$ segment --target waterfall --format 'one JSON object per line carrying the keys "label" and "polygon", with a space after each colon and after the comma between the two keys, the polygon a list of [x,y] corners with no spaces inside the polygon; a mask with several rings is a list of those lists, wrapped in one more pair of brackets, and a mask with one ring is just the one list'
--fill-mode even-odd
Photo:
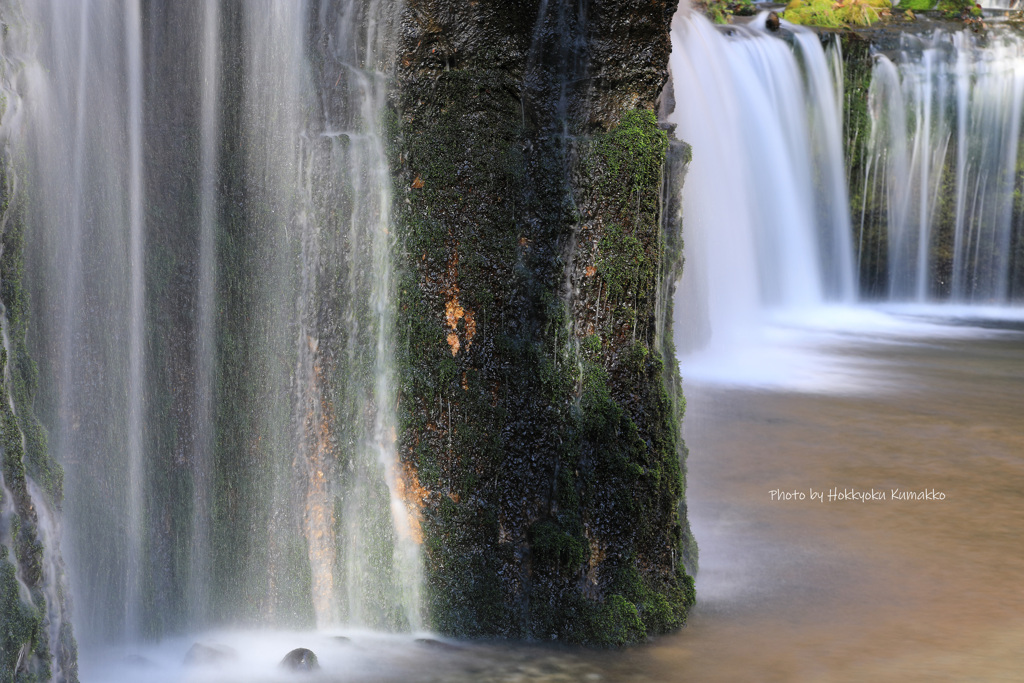
{"label": "waterfall", "polygon": [[67,481],[65,511],[73,529],[64,548],[70,567],[73,592],[78,598],[78,631],[96,637],[122,637],[138,624],[133,612],[140,596],[142,447],[140,403],[142,399],[142,299],[132,295],[132,283],[139,284],[143,221],[140,179],[141,149],[139,71],[128,66],[138,50],[130,51],[127,34],[138,29],[138,19],[120,3],[92,0],[72,5],[47,2],[25,3],[25,23],[10,28],[34,36],[24,53],[26,117],[18,134],[19,153],[30,160],[27,171],[27,270],[35,274],[31,283],[33,356],[40,362],[44,391],[38,408],[51,433],[51,452],[65,467]]}
{"label": "waterfall", "polygon": [[417,491],[397,455],[390,172],[385,153],[385,105],[393,66],[398,2],[263,0],[242,6],[129,0],[42,1],[25,4],[25,21],[8,29],[23,40],[24,114],[13,139],[27,172],[27,273],[34,311],[30,340],[44,389],[37,408],[51,433],[51,450],[67,472],[65,550],[81,639],[87,643],[120,642],[223,625],[354,625],[392,630],[421,629],[419,531],[412,504]]}
{"label": "waterfall", "polygon": [[[67,472],[65,515],[47,505],[45,484],[1,478],[0,542],[12,535],[10,521],[32,507],[45,546],[63,549],[81,637],[87,645],[130,642],[227,626],[340,626],[411,632],[422,628],[419,500],[425,493],[397,453],[396,287],[392,173],[388,165],[389,91],[397,54],[401,0],[253,0],[247,3],[153,0],[32,0],[5,24],[2,131],[8,188],[27,230],[25,280],[33,309],[28,341],[41,373],[35,408],[50,432],[49,448]],[[893,300],[1008,304],[1024,292],[1024,212],[1020,125],[1024,107],[1024,38],[995,29],[986,42],[968,32],[903,35],[899,49],[873,55],[857,164],[844,161],[844,57],[838,39],[788,25],[777,35],[767,31],[764,18],[722,30],[686,10],[675,19],[670,66],[679,98],[669,120],[694,152],[684,193],[686,260],[678,312],[679,350],[745,350],[757,345],[761,324],[780,311],[820,311],[830,303],[854,304],[859,288]],[[521,112],[544,130],[522,152],[544,160],[532,144],[559,145],[558,159],[568,162],[577,149],[569,134],[592,85],[589,61],[590,5],[542,2],[529,37]],[[43,590],[59,596],[64,565],[47,555]],[[16,317],[3,310],[3,345],[9,363],[25,342],[7,331]],[[61,599],[48,599],[50,640],[63,639]],[[527,164],[531,191],[550,185],[550,166]],[[451,451],[453,401],[437,402]],[[26,605],[37,588],[19,572],[14,580]],[[29,419],[12,397],[2,419]]]}
{"label": "waterfall", "polygon": [[783,307],[812,307],[828,301],[847,301],[853,297],[854,284],[842,145],[841,95],[836,91],[835,69],[816,33],[795,28],[793,46],[758,27],[732,27],[727,36],[696,12],[680,12],[673,25],[670,66],[678,101],[668,120],[678,125],[676,136],[693,144],[693,158],[683,193],[686,258],[677,318],[689,323],[677,329],[679,349],[691,351],[712,342],[717,350],[742,345],[765,310]]}
{"label": "waterfall", "polygon": [[[683,193],[686,266],[680,286],[677,344],[683,353],[703,349],[726,355],[757,347],[766,322],[784,312],[804,312],[819,318],[822,304],[858,302],[858,296],[890,302],[951,302],[1003,305],[1019,299],[1024,289],[1024,218],[1021,119],[1024,108],[1024,40],[1012,31],[993,27],[985,40],[971,32],[901,33],[899,48],[886,53],[873,48],[849,59],[865,59],[863,95],[845,96],[839,44],[799,27],[785,25],[779,35],[765,30],[763,15],[748,25],[718,29],[693,12],[675,18],[671,67],[677,101],[669,120],[678,125],[676,136],[693,144],[693,158]],[[864,112],[844,151],[844,100],[848,116]]]}
{"label": "waterfall", "polygon": [[[406,506],[399,494],[403,475],[397,463],[392,358],[390,183],[383,147],[381,116],[386,92],[386,74],[379,71],[395,8],[386,3],[324,5],[316,19],[326,32],[325,59],[317,75],[306,59],[308,7],[290,0],[273,3],[267,12],[249,14],[245,31],[249,52],[247,134],[255,141],[249,166],[261,174],[249,179],[266,204],[264,219],[279,238],[297,244],[297,333],[294,339],[294,422],[299,452],[294,464],[306,538],[316,622],[323,627],[345,622],[378,627],[396,625],[391,614],[401,614],[400,623],[418,627],[418,553]],[[285,519],[295,507],[286,482],[275,482],[275,519]],[[280,290],[271,297],[290,298]]]}
{"label": "waterfall", "polygon": [[1024,86],[1024,41],[1013,32],[994,29],[984,45],[973,33],[937,31],[927,36],[903,35],[897,52],[875,57],[869,100],[871,131],[865,150],[866,161],[861,178],[855,179],[865,188],[858,240],[862,247],[883,232],[887,243],[887,297],[894,300],[922,302],[947,298],[955,302],[1005,304],[1019,294],[1021,208],[1020,133]]}

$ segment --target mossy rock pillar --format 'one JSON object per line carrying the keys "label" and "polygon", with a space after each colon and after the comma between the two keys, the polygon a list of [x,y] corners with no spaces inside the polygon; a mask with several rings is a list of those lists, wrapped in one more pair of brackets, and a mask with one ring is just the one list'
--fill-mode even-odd
{"label": "mossy rock pillar", "polygon": [[493,1],[422,0],[408,3],[402,19],[396,82],[387,126],[395,193],[399,450],[408,494],[423,535],[428,626],[451,636],[553,639],[602,645],[628,644],[681,626],[695,595],[690,575],[697,553],[684,515],[681,422],[683,402],[671,338],[671,300],[682,263],[677,192],[690,150],[659,127],[652,110],[668,75],[669,27],[676,3],[593,0],[586,4]]}

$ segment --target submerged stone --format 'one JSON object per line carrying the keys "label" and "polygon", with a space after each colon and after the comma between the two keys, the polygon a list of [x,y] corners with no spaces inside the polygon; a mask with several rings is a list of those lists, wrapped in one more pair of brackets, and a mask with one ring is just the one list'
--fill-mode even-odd
{"label": "submerged stone", "polygon": [[126,664],[138,668],[152,668],[157,665],[151,660],[141,655],[135,654],[130,654],[125,656],[122,661]]}
{"label": "submerged stone", "polygon": [[414,642],[419,645],[434,649],[445,651],[450,651],[461,650],[462,648],[456,645],[430,638],[417,638]]}
{"label": "submerged stone", "polygon": [[317,657],[311,650],[304,648],[296,648],[285,655],[280,664],[281,667],[294,671],[312,671],[320,668]]}
{"label": "submerged stone", "polygon": [[237,651],[230,647],[219,644],[207,644],[196,642],[185,655],[184,662],[187,665],[199,665],[218,664],[235,661],[238,659]]}

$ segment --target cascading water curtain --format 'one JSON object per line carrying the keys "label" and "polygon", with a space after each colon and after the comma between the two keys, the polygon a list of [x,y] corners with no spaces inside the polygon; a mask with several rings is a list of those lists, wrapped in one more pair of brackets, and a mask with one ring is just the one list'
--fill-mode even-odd
{"label": "cascading water curtain", "polygon": [[[419,531],[403,496],[405,479],[397,458],[393,352],[391,188],[383,141],[382,118],[388,82],[386,55],[398,9],[394,2],[343,2],[322,4],[315,19],[320,33],[307,35],[309,8],[288,0],[247,16],[246,42],[250,49],[245,127],[252,144],[248,182],[252,193],[264,193],[264,221],[297,255],[289,274],[292,294],[281,299],[297,301],[291,345],[295,360],[292,383],[295,456],[273,484],[274,520],[285,520],[295,509],[303,512],[299,524],[306,539],[314,617],[320,627],[346,623],[382,628],[419,628]],[[305,54],[310,44],[323,53],[319,63],[310,65]],[[283,524],[272,536],[272,546],[289,531]],[[287,562],[278,549],[273,563]],[[260,169],[273,169],[269,183]]]}
{"label": "cascading water curtain", "polygon": [[140,284],[144,222],[141,199],[141,79],[138,4],[96,1],[71,4],[45,2],[25,3],[25,22],[8,28],[35,37],[25,74],[26,124],[20,154],[28,160],[26,268],[33,309],[32,350],[42,372],[37,407],[49,430],[51,450],[66,470],[66,518],[72,529],[64,546],[71,572],[79,632],[86,639],[123,638],[138,629],[141,592],[143,448],[143,328]]}
{"label": "cascading water curtain", "polygon": [[885,244],[885,293],[891,300],[916,301],[947,299],[960,302],[1003,304],[1021,295],[1023,262],[1021,232],[1024,208],[1019,198],[1022,189],[1021,118],[1024,101],[1024,40],[1013,32],[994,29],[983,47],[971,32],[936,32],[929,36],[902,35],[900,50],[892,56],[876,55],[869,94],[870,134],[866,142],[861,185],[864,189],[860,216],[855,216],[860,261],[877,259],[872,245]]}
{"label": "cascading water curtain", "polygon": [[686,261],[678,304],[694,338],[677,340],[680,350],[694,350],[712,340],[716,349],[745,343],[763,311],[770,308],[815,306],[827,301],[851,299],[855,290],[841,137],[842,119],[834,72],[817,34],[798,29],[794,47],[763,29],[763,18],[748,27],[732,27],[726,36],[698,13],[681,11],[673,23],[671,69],[677,101],[669,120],[678,125],[677,136],[693,145],[693,158],[684,187]]}
{"label": "cascading water curtain", "polygon": [[28,168],[28,264],[34,319],[32,350],[41,370],[39,410],[51,433],[52,449],[67,469],[68,555],[79,623],[86,640],[109,642],[230,624],[353,626],[406,630],[421,627],[418,523],[396,449],[390,174],[385,156],[383,119],[400,5],[395,0],[265,1],[246,3],[40,0],[26,5],[24,23],[8,29],[33,40],[25,60],[25,134],[19,143]]}

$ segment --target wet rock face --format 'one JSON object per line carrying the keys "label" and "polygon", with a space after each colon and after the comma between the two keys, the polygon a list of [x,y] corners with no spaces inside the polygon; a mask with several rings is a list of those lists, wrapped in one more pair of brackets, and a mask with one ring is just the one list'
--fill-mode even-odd
{"label": "wet rock face", "polygon": [[671,146],[651,113],[666,77],[672,2],[460,2],[425,0],[409,4],[403,14],[390,135],[397,239],[402,248],[397,261],[399,453],[421,504],[430,626],[447,635],[528,637],[610,645],[636,641],[681,625],[694,595],[681,558],[696,554],[680,506],[683,485],[679,431],[682,401],[670,338],[672,284],[681,262],[676,204],[662,201]]}
{"label": "wet rock face", "polygon": [[590,2],[590,72],[596,97],[591,109],[591,122],[606,129],[618,121],[624,111],[637,108],[651,109],[666,79],[666,66],[671,47],[668,27],[679,3],[671,1],[624,0],[616,2]]}
{"label": "wet rock face", "polygon": [[[29,319],[28,300],[23,280],[26,212],[24,192],[15,191],[19,184],[11,153],[6,146],[0,148],[0,316],[3,320],[4,337],[0,355],[0,539],[0,680],[54,680],[63,683],[77,683],[77,646],[72,630],[63,561],[57,547],[59,513],[63,498],[63,470],[50,455],[45,432],[34,411],[38,383],[37,368],[28,351],[26,336]],[[0,108],[2,116],[10,91],[6,90]]]}

